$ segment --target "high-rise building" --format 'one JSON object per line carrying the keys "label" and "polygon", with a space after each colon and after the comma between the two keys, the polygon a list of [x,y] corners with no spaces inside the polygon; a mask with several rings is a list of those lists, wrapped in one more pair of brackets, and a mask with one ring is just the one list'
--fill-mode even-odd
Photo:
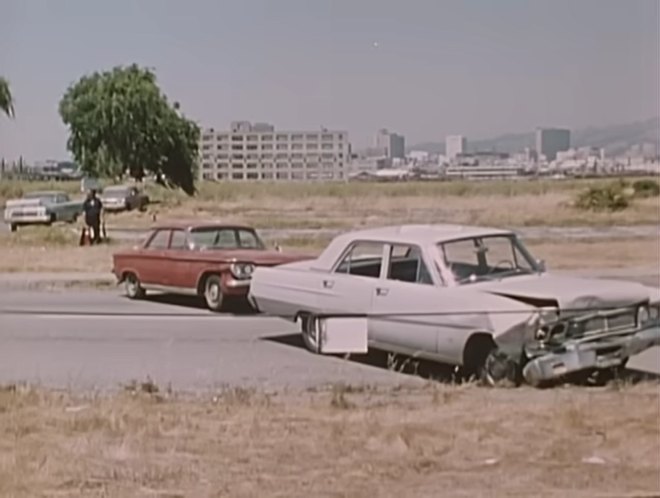
{"label": "high-rise building", "polygon": [[265,123],[252,123],[245,121],[232,122],[228,131],[216,131],[208,129],[202,131],[200,149],[201,157],[200,180],[334,180],[345,179],[351,152],[347,132],[343,131],[318,130],[298,131],[277,131],[273,125]]}
{"label": "high-rise building", "polygon": [[391,159],[405,159],[405,138],[401,135],[395,133],[391,133],[386,129],[380,129],[376,135],[374,145],[379,154]]}
{"label": "high-rise building", "polygon": [[536,128],[536,150],[539,155],[544,155],[548,161],[552,161],[556,159],[558,152],[566,151],[570,149],[570,130],[566,129],[552,128]]}
{"label": "high-rise building", "polygon": [[445,154],[448,159],[454,159],[458,154],[462,154],[467,152],[467,141],[465,137],[461,135],[451,135],[446,137],[445,144]]}

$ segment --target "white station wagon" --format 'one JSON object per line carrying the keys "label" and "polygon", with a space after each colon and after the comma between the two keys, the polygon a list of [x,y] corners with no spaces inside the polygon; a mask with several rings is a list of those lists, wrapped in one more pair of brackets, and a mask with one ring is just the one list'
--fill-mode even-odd
{"label": "white station wagon", "polygon": [[317,353],[366,353],[369,347],[455,365],[491,385],[503,381],[523,382],[536,385],[572,374],[610,373],[626,364],[629,357],[660,343],[660,290],[637,283],[552,275],[529,251],[514,231],[455,225],[405,225],[355,231],[337,236],[316,259],[255,270],[252,279],[249,300],[258,311],[300,322],[306,348]]}

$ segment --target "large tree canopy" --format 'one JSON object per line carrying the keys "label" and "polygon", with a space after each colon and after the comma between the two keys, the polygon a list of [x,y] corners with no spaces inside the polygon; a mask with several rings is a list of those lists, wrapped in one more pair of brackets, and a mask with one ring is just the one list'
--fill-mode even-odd
{"label": "large tree canopy", "polygon": [[178,104],[170,105],[158,86],[153,71],[133,65],[126,67],[116,67],[109,71],[84,76],[77,82],[68,88],[59,105],[59,112],[70,133],[67,146],[84,172],[97,176],[121,176],[126,169],[131,177],[140,180],[148,173],[155,174],[161,183],[169,187],[179,187],[191,196],[195,192],[194,181],[198,152],[199,129],[197,125],[180,114]]}
{"label": "large tree canopy", "polygon": [[12,117],[14,116],[13,100],[10,89],[8,81],[4,78],[0,76],[0,111],[4,112],[7,116]]}

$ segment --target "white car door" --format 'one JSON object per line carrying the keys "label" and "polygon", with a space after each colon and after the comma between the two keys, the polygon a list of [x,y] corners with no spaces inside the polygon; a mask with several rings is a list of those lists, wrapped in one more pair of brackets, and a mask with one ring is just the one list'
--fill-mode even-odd
{"label": "white car door", "polygon": [[432,314],[434,310],[439,310],[441,289],[434,285],[433,278],[419,248],[413,245],[396,244],[389,247],[386,262],[386,272],[373,291],[372,317],[370,321],[371,340],[381,347],[412,355],[437,354],[437,342],[439,330],[439,317]]}
{"label": "white car door", "polygon": [[[328,353],[354,352],[363,344],[365,351],[368,337],[370,333],[370,320],[365,317],[372,312],[374,291],[380,280],[383,270],[385,243],[366,241],[357,241],[351,246],[331,272],[324,274],[319,283],[318,296],[319,315],[330,315],[325,327],[320,352]],[[346,315],[364,315],[363,317],[350,320],[343,318],[338,320],[332,317]]]}

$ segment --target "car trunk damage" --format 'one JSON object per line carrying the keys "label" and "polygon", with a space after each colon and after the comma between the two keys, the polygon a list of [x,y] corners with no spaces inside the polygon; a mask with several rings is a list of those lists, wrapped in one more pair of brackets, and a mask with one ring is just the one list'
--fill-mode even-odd
{"label": "car trunk damage", "polygon": [[477,284],[482,291],[529,305],[537,309],[536,318],[510,328],[495,338],[498,343],[505,342],[507,353],[513,350],[512,342],[520,338],[522,375],[529,384],[535,384],[559,378],[575,372],[608,369],[624,365],[629,357],[660,343],[660,323],[658,317],[658,300],[653,290],[640,284],[552,276],[545,274]]}

